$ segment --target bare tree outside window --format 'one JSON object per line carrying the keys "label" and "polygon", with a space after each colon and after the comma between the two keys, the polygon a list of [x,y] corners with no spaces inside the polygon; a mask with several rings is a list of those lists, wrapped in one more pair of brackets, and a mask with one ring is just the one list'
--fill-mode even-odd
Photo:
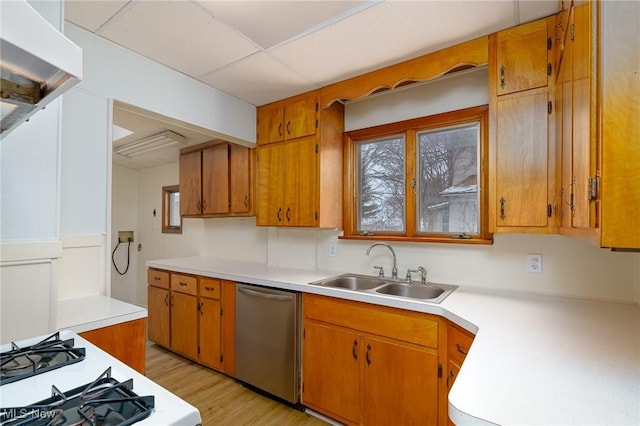
{"label": "bare tree outside window", "polygon": [[479,131],[479,123],[471,123],[460,126],[450,127],[418,133],[419,154],[418,165],[418,207],[417,230],[422,233],[454,233],[474,235],[479,233],[478,169]]}
{"label": "bare tree outside window", "polygon": [[359,172],[360,190],[358,207],[359,225],[360,231],[374,231],[403,232],[405,228],[405,143],[404,135],[362,142],[357,145],[357,152],[359,164]]}
{"label": "bare tree outside window", "polygon": [[488,231],[487,208],[488,203],[486,170],[488,158],[488,107],[484,105],[356,130],[345,133],[346,163],[344,193],[344,234],[341,238],[354,239],[481,244],[492,244],[492,234]]}

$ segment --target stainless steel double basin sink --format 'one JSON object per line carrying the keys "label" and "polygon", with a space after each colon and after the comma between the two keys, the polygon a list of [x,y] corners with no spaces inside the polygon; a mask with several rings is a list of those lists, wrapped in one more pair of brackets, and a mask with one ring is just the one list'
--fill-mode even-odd
{"label": "stainless steel double basin sink", "polygon": [[377,277],[355,274],[345,274],[313,282],[310,284],[327,287],[344,289],[361,292],[382,294],[404,298],[421,300],[432,303],[440,303],[452,292],[457,288],[457,286],[440,284],[433,284],[429,283],[425,285],[418,283],[410,283],[391,278]]}

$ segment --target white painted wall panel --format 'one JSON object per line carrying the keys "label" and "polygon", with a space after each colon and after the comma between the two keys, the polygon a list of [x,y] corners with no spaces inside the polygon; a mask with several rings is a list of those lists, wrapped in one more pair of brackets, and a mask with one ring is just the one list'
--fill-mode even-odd
{"label": "white painted wall panel", "polygon": [[109,157],[108,147],[109,115],[109,104],[107,99],[74,88],[64,95],[62,130],[61,177],[61,217],[60,222],[61,234],[105,234],[107,213],[107,188],[106,181]]}
{"label": "white painted wall panel", "polygon": [[105,235],[98,235],[86,234],[82,235],[62,235],[62,256],[58,263],[58,289],[57,300],[64,300],[87,296],[105,294],[105,280],[104,276],[105,266]]}

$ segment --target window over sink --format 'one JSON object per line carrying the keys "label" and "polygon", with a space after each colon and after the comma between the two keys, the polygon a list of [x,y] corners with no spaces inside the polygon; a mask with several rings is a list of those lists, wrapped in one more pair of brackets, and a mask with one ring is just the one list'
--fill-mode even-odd
{"label": "window over sink", "polygon": [[347,155],[345,174],[345,230],[343,238],[401,240],[439,242],[491,243],[491,236],[487,231],[486,208],[486,186],[487,106],[481,106],[348,132],[345,136]]}

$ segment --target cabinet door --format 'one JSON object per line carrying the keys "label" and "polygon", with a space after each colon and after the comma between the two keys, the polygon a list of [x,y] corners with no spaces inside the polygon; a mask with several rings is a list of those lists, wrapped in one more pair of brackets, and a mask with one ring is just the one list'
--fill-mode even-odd
{"label": "cabinet door", "polygon": [[217,369],[221,369],[221,312],[220,301],[207,298],[199,298],[199,361],[209,366]]}
{"label": "cabinet door", "polygon": [[316,188],[317,176],[317,158],[315,137],[312,137],[286,143],[284,147],[284,189],[283,199],[284,217],[283,222],[284,226],[314,226],[316,222],[315,216],[317,192]]}
{"label": "cabinet door", "polygon": [[283,172],[282,168],[283,156],[283,147],[281,143],[276,145],[262,146],[256,147],[257,161],[257,216],[256,221],[257,225],[277,226],[281,224],[284,217],[284,212],[282,206],[283,180]]}
{"label": "cabinet door", "polygon": [[[361,360],[364,353],[361,346],[362,340],[359,335],[348,330],[311,322],[305,322],[302,346],[302,379],[303,383],[301,400],[303,404],[339,420],[349,423],[359,423],[360,403],[360,374]],[[400,424],[395,421],[388,424]],[[389,392],[389,387],[383,391]]]}
{"label": "cabinet door", "polygon": [[201,178],[201,151],[186,153],[180,155],[179,173],[180,191],[180,215],[197,215],[201,214],[201,199],[202,195]]}
{"label": "cabinet door", "polygon": [[497,99],[496,189],[496,226],[546,227],[548,223],[548,127],[547,94],[546,91],[528,92],[520,96]]}
{"label": "cabinet door", "polygon": [[497,95],[501,95],[546,86],[547,82],[547,66],[548,62],[547,55],[547,21],[543,19],[502,31],[497,34],[497,52],[496,85]]}
{"label": "cabinet door", "polygon": [[573,196],[572,221],[571,226],[581,228],[595,227],[595,204],[590,201],[589,190],[589,178],[595,176],[596,157],[595,146],[595,138],[592,139],[591,122],[592,103],[591,88],[591,33],[589,3],[574,8],[573,16],[572,47],[572,79],[573,83],[572,136],[572,192]]}
{"label": "cabinet door", "polygon": [[233,213],[245,213],[251,211],[251,204],[250,192],[251,184],[251,149],[235,144],[230,144],[229,174],[230,192],[230,211]]}
{"label": "cabinet door", "polygon": [[202,214],[212,214],[227,213],[229,210],[229,151],[228,144],[221,144],[202,150]]}
{"label": "cabinet door", "polygon": [[197,297],[192,295],[171,291],[171,349],[176,352],[195,360],[197,356],[198,335],[197,330],[198,325],[197,306]]}
{"label": "cabinet door", "polygon": [[364,407],[363,424],[370,425],[413,424],[436,425],[438,421],[438,356],[435,350],[367,337],[364,341],[364,360],[363,403]]}
{"label": "cabinet door", "polygon": [[148,339],[162,346],[169,348],[171,343],[170,340],[170,295],[169,290],[160,288],[153,286],[148,286]]}
{"label": "cabinet door", "polygon": [[257,110],[257,144],[260,145],[284,140],[284,107],[282,102],[279,102],[259,107]]}
{"label": "cabinet door", "polygon": [[291,101],[285,104],[284,117],[284,133],[287,140],[316,134],[317,103],[315,95]]}

